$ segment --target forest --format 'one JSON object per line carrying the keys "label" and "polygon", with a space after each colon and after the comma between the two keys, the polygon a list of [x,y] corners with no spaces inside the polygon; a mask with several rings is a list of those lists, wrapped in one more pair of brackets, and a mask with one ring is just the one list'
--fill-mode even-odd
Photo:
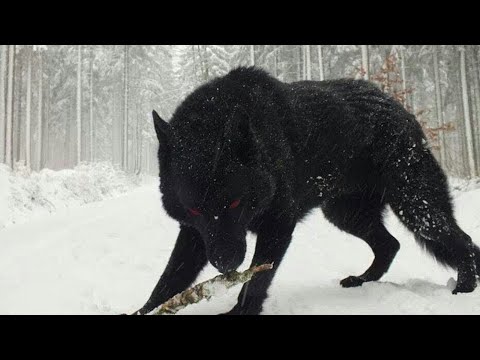
{"label": "forest", "polygon": [[13,169],[22,168],[28,171],[38,171],[44,168],[55,170],[73,168],[82,163],[108,162],[131,174],[154,174],[158,172],[156,158],[157,142],[151,121],[151,112],[154,108],[163,117],[168,119],[185,96],[199,85],[242,65],[261,67],[282,81],[291,82],[302,80],[325,80],[343,78],[363,78],[373,81],[384,91],[392,95],[414,114],[423,127],[435,156],[450,176],[468,179],[480,176],[480,78],[479,45],[0,45],[0,162]]}

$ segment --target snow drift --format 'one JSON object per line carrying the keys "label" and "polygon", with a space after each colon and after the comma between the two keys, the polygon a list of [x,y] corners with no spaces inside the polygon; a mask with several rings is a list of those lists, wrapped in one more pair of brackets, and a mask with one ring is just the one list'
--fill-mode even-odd
{"label": "snow drift", "polygon": [[148,176],[137,176],[127,174],[108,163],[83,164],[72,169],[67,169],[59,171],[44,169],[39,172],[30,172],[25,166],[19,165],[13,171],[0,164],[0,228],[16,223],[23,222],[40,213],[51,212],[64,208],[95,202],[114,197],[127,192],[143,183],[153,179]]}

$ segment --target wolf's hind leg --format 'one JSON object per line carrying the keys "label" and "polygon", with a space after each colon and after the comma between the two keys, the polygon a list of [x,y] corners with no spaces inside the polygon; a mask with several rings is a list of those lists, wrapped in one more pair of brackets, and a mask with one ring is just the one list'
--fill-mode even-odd
{"label": "wolf's hind leg", "polygon": [[385,205],[382,200],[382,196],[376,194],[362,193],[329,200],[323,208],[323,211],[327,219],[342,230],[363,240],[371,247],[375,257],[371,265],[362,275],[356,276],[350,276],[342,280],[340,283],[343,287],[354,287],[359,286],[366,282],[379,280],[388,270],[400,246],[399,242],[387,231],[382,222],[382,212]]}
{"label": "wolf's hind leg", "polygon": [[375,258],[369,268],[360,276],[350,276],[342,280],[340,283],[343,287],[351,287],[360,286],[363,282],[376,281],[380,279],[388,270],[400,247],[399,243],[386,229],[382,224],[369,236],[358,236],[366,242],[371,248],[374,253]]}

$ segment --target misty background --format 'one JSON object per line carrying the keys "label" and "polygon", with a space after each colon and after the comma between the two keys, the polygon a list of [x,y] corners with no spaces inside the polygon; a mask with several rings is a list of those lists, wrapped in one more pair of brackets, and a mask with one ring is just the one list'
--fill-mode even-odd
{"label": "misty background", "polygon": [[184,97],[199,85],[240,65],[254,65],[262,68],[282,81],[291,82],[302,80],[325,80],[349,77],[369,79],[404,104],[422,125],[435,155],[449,175],[462,178],[472,178],[480,175],[480,92],[479,45],[0,45],[0,162],[11,168],[37,171],[46,168],[54,170],[67,169],[86,163],[107,162],[131,174],[154,174],[158,172],[156,156],[157,141],[152,125],[151,112],[154,108],[167,120]]}

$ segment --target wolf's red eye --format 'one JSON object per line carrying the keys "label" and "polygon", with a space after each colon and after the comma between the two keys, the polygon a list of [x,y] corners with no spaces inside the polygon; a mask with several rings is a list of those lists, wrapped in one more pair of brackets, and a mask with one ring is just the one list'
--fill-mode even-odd
{"label": "wolf's red eye", "polygon": [[229,207],[230,209],[234,209],[238,207],[240,203],[240,200],[236,200],[232,202]]}
{"label": "wolf's red eye", "polygon": [[189,208],[188,210],[191,215],[193,216],[197,216],[201,215],[200,211],[197,209],[193,208]]}

